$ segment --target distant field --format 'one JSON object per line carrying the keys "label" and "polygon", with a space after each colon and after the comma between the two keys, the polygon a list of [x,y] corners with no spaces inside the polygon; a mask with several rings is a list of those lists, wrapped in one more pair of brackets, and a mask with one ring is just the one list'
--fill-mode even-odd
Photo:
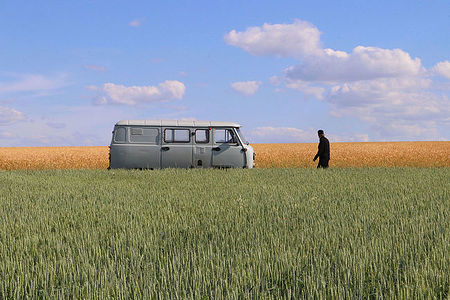
{"label": "distant field", "polygon": [[450,168],[337,168],[326,171],[298,168],[294,169],[214,170],[105,171],[101,170],[0,171],[0,299],[317,299],[448,299],[450,280],[449,234],[450,226]]}
{"label": "distant field", "polygon": [[[381,167],[400,166],[423,167],[450,167],[450,142],[393,142],[383,143],[332,143],[330,167]],[[108,165],[108,147],[102,146],[100,147],[34,147],[0,148],[0,169],[6,170],[27,169],[106,169]],[[317,144],[299,143],[295,144],[252,144],[256,152],[256,168],[291,167],[315,167],[316,163],[311,161],[317,150]]]}

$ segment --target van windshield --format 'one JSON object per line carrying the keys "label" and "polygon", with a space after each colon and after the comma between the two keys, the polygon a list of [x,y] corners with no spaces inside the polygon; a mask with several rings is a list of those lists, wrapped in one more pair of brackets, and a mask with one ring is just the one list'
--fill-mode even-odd
{"label": "van windshield", "polygon": [[236,129],[239,136],[243,143],[248,145],[249,143],[244,136],[241,130],[239,129],[241,128],[238,128]]}

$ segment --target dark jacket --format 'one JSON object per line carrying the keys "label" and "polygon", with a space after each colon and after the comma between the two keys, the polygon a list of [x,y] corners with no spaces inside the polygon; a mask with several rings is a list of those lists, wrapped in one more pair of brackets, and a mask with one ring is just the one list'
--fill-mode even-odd
{"label": "dark jacket", "polygon": [[320,139],[320,141],[318,147],[318,151],[314,159],[315,160],[319,157],[320,160],[329,160],[330,158],[330,148],[328,139],[326,137],[322,136]]}

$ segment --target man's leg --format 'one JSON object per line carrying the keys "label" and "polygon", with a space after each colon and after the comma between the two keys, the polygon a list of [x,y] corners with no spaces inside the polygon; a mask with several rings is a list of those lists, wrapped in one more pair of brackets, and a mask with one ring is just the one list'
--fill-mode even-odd
{"label": "man's leg", "polygon": [[323,160],[319,159],[319,162],[317,168],[324,168],[324,169],[328,168],[328,160]]}

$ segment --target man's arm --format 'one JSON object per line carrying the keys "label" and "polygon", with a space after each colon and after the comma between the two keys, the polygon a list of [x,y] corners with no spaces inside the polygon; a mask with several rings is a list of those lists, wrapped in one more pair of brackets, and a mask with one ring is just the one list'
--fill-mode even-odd
{"label": "man's arm", "polygon": [[313,160],[314,161],[321,155],[323,154],[325,149],[325,145],[324,142],[320,141],[318,148],[318,151]]}

